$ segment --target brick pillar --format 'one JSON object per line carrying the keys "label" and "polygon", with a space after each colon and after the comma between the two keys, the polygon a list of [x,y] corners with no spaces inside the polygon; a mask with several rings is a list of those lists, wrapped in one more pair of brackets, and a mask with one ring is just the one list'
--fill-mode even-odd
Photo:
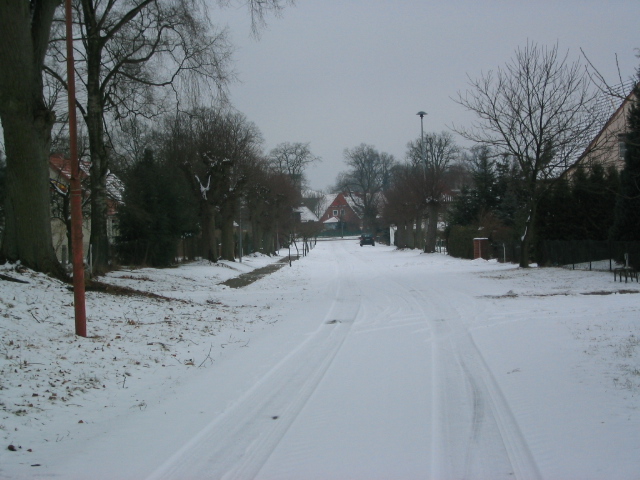
{"label": "brick pillar", "polygon": [[482,258],[488,260],[490,256],[489,241],[487,238],[473,238],[474,248],[474,259]]}

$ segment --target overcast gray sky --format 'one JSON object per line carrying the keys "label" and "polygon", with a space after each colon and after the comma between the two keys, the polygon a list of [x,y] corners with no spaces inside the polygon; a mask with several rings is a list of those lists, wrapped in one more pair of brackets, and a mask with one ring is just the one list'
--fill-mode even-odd
{"label": "overcast gray sky", "polygon": [[616,64],[616,54],[623,80],[629,80],[640,63],[636,49],[640,47],[640,0],[460,0],[438,1],[416,0],[297,0],[297,5],[284,10],[281,17],[270,17],[259,39],[251,39],[249,19],[245,8],[211,12],[214,22],[228,25],[236,48],[235,67],[241,82],[230,87],[232,103],[261,129],[267,152],[281,142],[309,142],[313,153],[322,157],[322,162],[308,169],[307,175],[313,188],[322,189],[335,182],[337,173],[346,169],[343,157],[344,149],[367,143],[403,161],[407,142],[420,136],[420,121],[416,113],[422,109],[428,113],[424,120],[424,132],[440,132],[453,125],[466,125],[473,117],[451,99],[468,88],[468,77],[477,78],[482,72],[502,66],[512,58],[516,48],[530,41],[543,45],[558,44],[561,53],[568,51],[571,59],[579,59],[581,47],[611,84],[619,83]]}

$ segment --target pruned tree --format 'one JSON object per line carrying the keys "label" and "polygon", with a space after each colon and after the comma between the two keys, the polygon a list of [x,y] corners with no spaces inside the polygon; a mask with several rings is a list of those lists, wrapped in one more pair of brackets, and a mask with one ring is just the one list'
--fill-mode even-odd
{"label": "pruned tree", "polygon": [[190,185],[193,196],[198,199],[203,242],[202,256],[215,261],[219,256],[215,235],[216,227],[220,230],[221,257],[232,261],[235,257],[233,223],[253,164],[261,161],[262,136],[256,125],[246,119],[244,115],[228,107],[200,109],[167,118],[165,152],[172,160],[180,165]]}
{"label": "pruned tree", "polygon": [[492,147],[513,157],[518,164],[523,177],[526,217],[521,237],[521,252],[520,265],[525,268],[529,263],[529,253],[537,211],[537,205],[547,189],[554,181],[565,176],[588,144],[599,120],[594,110],[596,93],[590,86],[589,78],[579,61],[569,62],[567,54],[559,57],[557,45],[549,48],[529,43],[524,47],[516,50],[515,57],[502,68],[482,75],[479,79],[470,81],[471,88],[465,93],[459,93],[457,102],[480,117],[470,128],[455,128],[457,132],[469,140]]}
{"label": "pruned tree", "polygon": [[67,277],[56,257],[52,242],[50,215],[48,161],[51,132],[56,115],[44,100],[42,72],[55,10],[60,4],[60,0],[33,0],[29,1],[6,1],[0,2],[0,115],[4,137],[6,160],[6,193],[4,205],[5,224],[0,251],[0,259],[21,263],[36,270],[54,274],[62,278]]}
{"label": "pruned tree", "polygon": [[376,225],[376,220],[381,204],[383,191],[389,184],[392,168],[395,163],[395,158],[391,155],[383,152],[379,152],[371,145],[362,144],[356,147],[344,151],[345,162],[350,169],[339,176],[337,183],[340,190],[347,193],[355,205],[361,212],[363,220],[363,227],[365,231],[375,231]]}
{"label": "pruned tree", "polygon": [[210,125],[210,134],[202,139],[204,143],[199,150],[204,164],[208,166],[212,181],[213,201],[218,211],[220,220],[219,225],[221,233],[221,257],[226,260],[235,261],[234,221],[247,180],[249,166],[258,161],[261,152],[262,136],[257,126],[246,119],[244,115],[238,112],[229,112],[218,118],[218,122]]}
{"label": "pruned tree", "polygon": [[278,173],[288,175],[298,190],[301,190],[306,182],[305,171],[308,165],[321,161],[320,157],[313,154],[310,149],[309,142],[305,143],[298,142],[294,143],[284,142],[272,149],[269,155],[270,164]]}

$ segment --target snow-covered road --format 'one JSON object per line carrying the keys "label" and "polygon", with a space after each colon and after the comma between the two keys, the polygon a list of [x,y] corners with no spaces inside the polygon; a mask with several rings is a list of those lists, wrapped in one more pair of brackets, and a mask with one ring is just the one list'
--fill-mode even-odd
{"label": "snow-covered road", "polygon": [[[160,293],[233,311],[233,331],[220,330],[217,350],[204,367],[166,377],[167,368],[153,370],[164,376],[163,385],[147,385],[134,374],[123,392],[133,396],[139,408],[101,423],[97,419],[67,435],[71,439],[41,446],[47,463],[9,478],[177,479],[456,479],[631,478],[640,468],[640,383],[639,286],[613,283],[609,273],[546,269],[522,270],[513,265],[454,259],[449,256],[397,250],[382,245],[359,247],[357,240],[321,241],[309,256],[241,289],[217,288],[201,293],[186,270],[176,270],[169,288],[149,272],[137,274]],[[185,340],[203,344],[185,329]],[[182,289],[179,277],[188,279],[191,289]],[[144,323],[141,318],[129,334],[134,335]],[[95,410],[84,410],[85,421]],[[178,316],[181,306],[170,308]]]}
{"label": "snow-covered road", "polygon": [[[323,300],[313,328],[271,368],[265,371],[233,406],[211,421],[206,427],[165,462],[149,479],[218,478],[240,479],[307,478],[514,478],[540,478],[534,460],[500,389],[469,334],[468,326],[482,308],[469,292],[460,291],[467,283],[446,282],[441,272],[425,273],[416,285],[416,277],[390,263],[388,248],[359,248],[354,241],[323,242],[314,259],[329,268],[318,289]],[[310,278],[311,286],[320,279]]]}

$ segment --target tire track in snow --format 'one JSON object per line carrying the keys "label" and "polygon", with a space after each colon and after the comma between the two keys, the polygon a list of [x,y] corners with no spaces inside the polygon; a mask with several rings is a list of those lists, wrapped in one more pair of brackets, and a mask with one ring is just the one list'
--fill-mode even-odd
{"label": "tire track in snow", "polygon": [[[153,473],[147,480],[162,480],[192,478],[205,479],[247,479],[255,477],[294,421],[321,381],[344,342],[361,309],[360,296],[355,285],[345,282],[345,274],[339,274],[330,308],[322,323],[315,332],[288,354],[225,412],[206,426]],[[344,269],[338,261],[338,270]]]}
{"label": "tire track in snow", "polygon": [[[506,399],[485,360],[464,323],[460,310],[464,304],[467,310],[474,311],[473,316],[479,315],[468,303],[458,302],[454,305],[442,300],[449,298],[451,290],[444,291],[440,282],[437,287],[429,286],[430,295],[414,290],[424,301],[422,306],[431,305],[429,309],[423,307],[426,315],[433,317],[435,311],[438,319],[434,321],[434,378],[438,384],[434,386],[434,395],[438,395],[440,399],[434,399],[434,406],[439,412],[434,423],[434,442],[442,434],[441,444],[449,442],[449,451],[437,451],[432,473],[435,479],[451,476],[466,478],[510,478],[538,480],[542,477]],[[470,427],[466,434],[449,430],[441,423],[467,417]],[[465,384],[466,402],[452,402],[457,395],[465,394],[460,385],[460,379]],[[467,444],[463,454],[461,449],[460,440]],[[467,300],[478,305],[470,296]],[[451,380],[457,377],[458,383]]]}
{"label": "tire track in snow", "polygon": [[[479,304],[469,295],[462,302],[450,303],[451,291],[458,291],[455,287],[448,289],[442,288],[441,277],[419,288],[412,284],[405,284],[400,276],[389,268],[386,278],[400,288],[388,289],[396,291],[406,304],[414,304],[431,330],[432,353],[431,362],[432,393],[431,458],[430,478],[512,478],[538,480],[541,476],[532,454],[503,393],[465,325],[461,311],[463,307],[475,317],[480,314],[473,309]],[[366,261],[365,257],[358,251],[357,256]],[[406,293],[413,297],[413,302],[406,298]]]}

